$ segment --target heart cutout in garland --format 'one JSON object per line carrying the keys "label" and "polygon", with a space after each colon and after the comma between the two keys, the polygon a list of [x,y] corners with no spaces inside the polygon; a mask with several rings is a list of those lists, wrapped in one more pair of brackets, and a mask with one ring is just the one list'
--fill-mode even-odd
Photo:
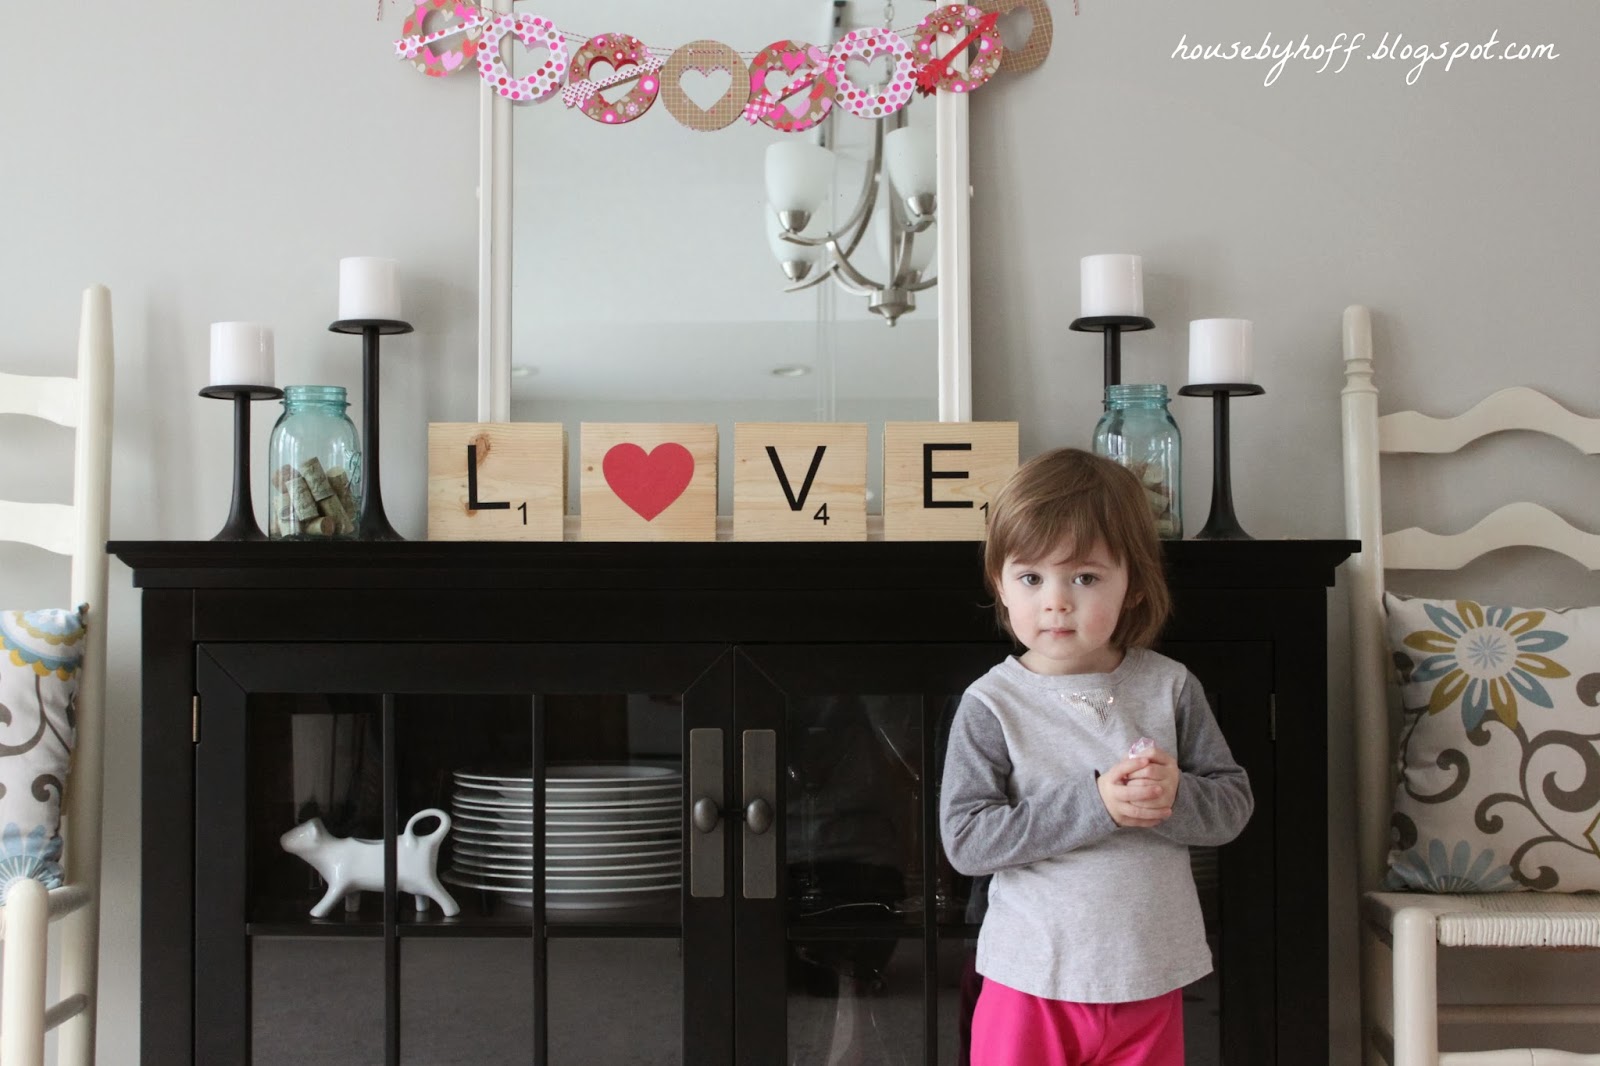
{"label": "heart cutout in garland", "polygon": [[623,101],[634,89],[634,81],[618,81],[612,75],[639,75],[634,66],[630,64],[624,64],[619,68],[613,68],[605,60],[598,60],[591,66],[589,75],[594,82],[617,81],[600,89],[597,94],[609,105],[615,105]]}
{"label": "heart cutout in garland", "polygon": [[733,76],[728,70],[716,69],[708,73],[694,69],[689,69],[680,80],[680,85],[688,98],[703,111],[708,112],[727,94],[733,83]]}
{"label": "heart cutout in garland", "polygon": [[894,72],[894,62],[892,56],[881,53],[868,60],[852,59],[846,64],[846,75],[852,83],[862,86],[870,86],[887,84]]}
{"label": "heart cutout in garland", "polygon": [[695,465],[692,454],[683,445],[673,442],[663,443],[647,453],[639,445],[629,442],[613,446],[604,454],[602,469],[606,482],[621,501],[647,521],[651,521],[682,496],[693,478]]}
{"label": "heart cutout in garland", "polygon": [[1000,17],[998,27],[1007,50],[1021,53],[1031,43],[1034,32],[1034,16],[1025,4],[1017,4]]}
{"label": "heart cutout in garland", "polygon": [[764,90],[766,97],[776,102],[778,107],[785,109],[791,121],[800,122],[804,120],[813,106],[809,87],[804,87],[798,91],[789,92],[795,81],[791,75],[781,70],[768,70],[765,75]]}

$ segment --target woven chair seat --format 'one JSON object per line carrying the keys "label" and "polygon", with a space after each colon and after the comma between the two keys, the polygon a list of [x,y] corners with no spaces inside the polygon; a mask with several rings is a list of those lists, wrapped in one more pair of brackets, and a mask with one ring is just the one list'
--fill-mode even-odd
{"label": "woven chair seat", "polygon": [[1444,895],[1397,892],[1375,892],[1364,895],[1363,912],[1367,920],[1385,929],[1391,928],[1395,914],[1406,908],[1422,908],[1436,917],[1438,944],[1448,947],[1513,947],[1600,948],[1600,893],[1556,894],[1521,892],[1468,895]]}

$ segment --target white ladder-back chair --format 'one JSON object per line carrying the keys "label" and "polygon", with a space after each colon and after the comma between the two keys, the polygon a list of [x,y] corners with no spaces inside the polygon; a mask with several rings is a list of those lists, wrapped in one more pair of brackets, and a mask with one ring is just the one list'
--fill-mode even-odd
{"label": "white ladder-back chair", "polygon": [[[1470,442],[1504,430],[1531,430],[1566,440],[1587,455],[1600,454],[1600,419],[1580,417],[1533,389],[1513,388],[1496,393],[1457,418],[1434,419],[1413,410],[1378,416],[1369,311],[1353,305],[1343,313],[1343,351],[1346,378],[1342,399],[1347,535],[1361,541],[1361,551],[1347,562],[1352,648],[1352,688],[1361,900],[1362,1016],[1366,1062],[1376,1053],[1396,1066],[1555,1066],[1559,1064],[1600,1064],[1600,1055],[1527,1048],[1492,1051],[1438,1053],[1439,1023],[1600,1024],[1600,1007],[1577,1005],[1492,1004],[1440,1005],[1437,1001],[1437,948],[1441,947],[1600,948],[1600,894],[1516,892],[1453,895],[1378,891],[1386,870],[1397,768],[1387,695],[1395,675],[1386,639],[1385,570],[1454,570],[1488,552],[1507,547],[1536,546],[1564,554],[1590,569],[1600,569],[1600,536],[1580,531],[1540,505],[1523,502],[1503,506],[1464,532],[1444,537],[1418,528],[1383,532],[1379,471],[1379,454],[1454,452]],[[1384,1010],[1383,989],[1391,990],[1391,1010]]]}
{"label": "white ladder-back chair", "polygon": [[[37,1066],[43,1062],[46,1030],[60,1026],[56,1060],[63,1066],[92,1066],[95,1054],[101,853],[103,740],[108,572],[107,554],[113,397],[113,359],[110,293],[104,286],[93,286],[83,293],[77,377],[30,377],[0,373],[0,413],[31,415],[75,429],[73,504],[0,501],[0,540],[23,542],[70,557],[70,606],[87,604],[85,646],[76,695],[76,744],[63,798],[64,885],[48,891],[37,881],[21,880],[11,887],[0,920],[4,938],[3,1000],[0,1004],[0,1066]],[[48,923],[61,919],[59,966],[60,1003],[46,1006]]]}

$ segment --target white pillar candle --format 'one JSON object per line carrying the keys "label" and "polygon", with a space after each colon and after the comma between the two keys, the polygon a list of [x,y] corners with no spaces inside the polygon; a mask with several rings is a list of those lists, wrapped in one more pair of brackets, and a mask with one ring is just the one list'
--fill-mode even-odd
{"label": "white pillar candle", "polygon": [[395,260],[376,257],[348,257],[340,259],[339,320],[364,319],[399,320],[401,316]]}
{"label": "white pillar candle", "polygon": [[1190,321],[1190,337],[1188,379],[1189,384],[1253,384],[1252,324],[1250,320],[1217,318]]}
{"label": "white pillar candle", "polygon": [[1121,316],[1144,317],[1144,300],[1142,276],[1142,259],[1139,255],[1121,254],[1099,254],[1082,257],[1080,264],[1081,317]]}
{"label": "white pillar candle", "polygon": [[231,321],[212,323],[210,337],[210,384],[214,386],[275,386],[273,333],[269,327],[261,323]]}

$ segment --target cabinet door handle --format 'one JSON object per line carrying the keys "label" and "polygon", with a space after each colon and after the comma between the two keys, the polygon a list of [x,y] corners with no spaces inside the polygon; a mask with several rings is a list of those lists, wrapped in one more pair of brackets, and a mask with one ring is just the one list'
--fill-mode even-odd
{"label": "cabinet door handle", "polygon": [[777,793],[777,738],[775,729],[756,729],[743,732],[743,790],[742,805],[746,814],[742,831],[743,871],[743,896],[748,899],[776,899],[778,887],[778,834],[769,832],[774,822],[773,798]]}
{"label": "cabinet door handle", "polygon": [[691,820],[697,832],[689,834],[690,892],[692,897],[719,898],[724,895],[725,870],[724,821],[719,814],[725,802],[724,789],[723,730],[711,728],[696,728],[689,731],[689,794],[697,797],[692,805]]}
{"label": "cabinet door handle", "polygon": [[702,796],[694,802],[692,809],[692,821],[695,829],[702,833],[709,833],[716,829],[721,819],[721,815],[717,803],[708,797]]}
{"label": "cabinet door handle", "polygon": [[759,835],[764,834],[771,828],[773,821],[773,814],[771,806],[766,799],[758,797],[749,804],[745,812],[745,822],[752,833]]}

